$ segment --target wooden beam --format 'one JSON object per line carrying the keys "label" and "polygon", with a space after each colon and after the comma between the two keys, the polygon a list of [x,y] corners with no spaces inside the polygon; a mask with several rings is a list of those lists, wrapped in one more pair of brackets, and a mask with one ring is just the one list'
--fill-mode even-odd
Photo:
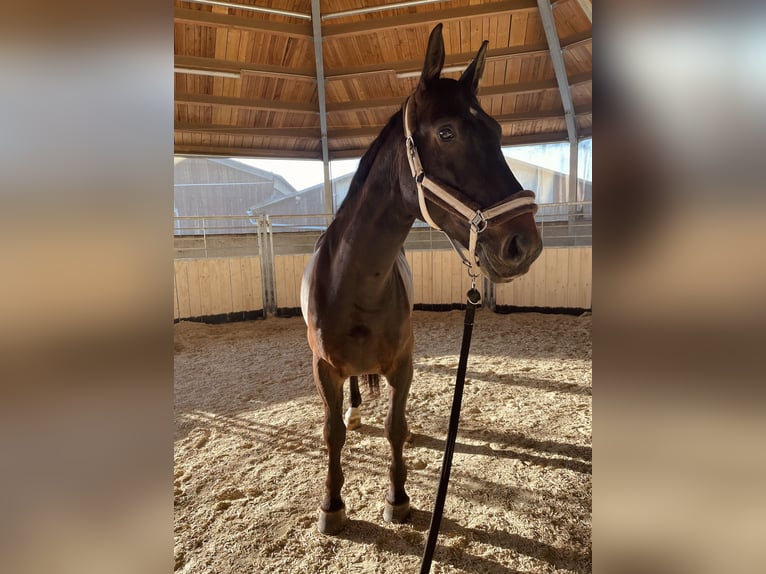
{"label": "wooden beam", "polygon": [[[291,77],[300,80],[316,80],[315,68],[290,68],[282,66],[191,56],[175,55],[174,60],[175,67],[229,72]],[[336,80],[354,76],[385,72],[390,73],[399,73],[419,70],[422,66],[422,60],[403,61],[339,68],[333,70],[325,76],[326,80]],[[518,56],[524,56],[549,51],[546,42],[531,45],[487,50],[487,61]],[[445,67],[469,63],[475,55],[474,52],[449,55],[445,60]],[[591,32],[570,36],[562,42],[565,47],[592,39]]]}
{"label": "wooden beam", "polygon": [[506,95],[539,91],[550,89],[555,89],[557,86],[554,78],[549,80],[541,80],[523,83],[503,84],[484,87],[480,87],[478,93],[478,97],[486,97]]}
{"label": "wooden beam", "polygon": [[284,76],[302,80],[316,81],[315,72],[313,68],[290,68],[283,66],[260,64],[191,56],[184,56],[176,55],[174,58],[174,67],[231,72],[242,72],[265,75]]}
{"label": "wooden beam", "polygon": [[310,22],[297,24],[279,22],[252,17],[236,16],[206,11],[174,7],[174,21],[178,23],[205,26],[226,28],[289,36],[309,39],[313,38],[312,26]]}
{"label": "wooden beam", "polygon": [[[394,73],[421,71],[422,67],[422,59],[412,60],[355,67],[334,69],[328,76],[329,79],[336,79],[342,76],[351,76],[383,71]],[[513,57],[519,57],[548,52],[548,43],[537,43],[529,45],[490,49],[486,53],[486,61],[503,60]],[[456,66],[470,63],[476,55],[474,51],[446,56],[444,67]],[[563,49],[573,46],[585,41],[592,40],[591,30],[568,37],[562,41]]]}
{"label": "wooden beam", "polygon": [[[486,97],[507,95],[552,89],[556,89],[558,85],[556,79],[550,79],[524,83],[506,84],[479,88],[479,97]],[[400,96],[359,101],[337,102],[331,102],[327,104],[327,113],[358,111],[374,108],[395,107],[401,106],[408,94]],[[571,76],[570,81],[571,85],[592,81],[592,71]]]}
{"label": "wooden beam", "polygon": [[553,132],[532,134],[517,136],[504,136],[501,140],[501,146],[527,145],[533,145],[538,144],[564,142],[568,140],[568,134],[565,130],[561,132]]}
{"label": "wooden beam", "polygon": [[406,98],[406,95],[389,98],[382,98],[367,100],[358,100],[343,102],[328,102],[327,107],[327,113],[354,111],[358,111],[373,108],[400,107]]}
{"label": "wooden beam", "polygon": [[359,21],[339,24],[327,24],[322,26],[322,35],[326,38],[361,34],[398,27],[418,25],[467,19],[473,17],[483,17],[517,11],[532,10],[537,7],[536,0],[503,0],[498,2],[434,11],[427,11],[398,16],[367,19]]}
{"label": "wooden beam", "polygon": [[[523,121],[531,121],[558,118],[564,120],[564,112],[562,108],[558,110],[542,111],[519,112],[492,117],[499,123],[509,123]],[[577,114],[587,114],[592,113],[591,108],[583,106],[577,109]]]}
{"label": "wooden beam", "polygon": [[367,148],[362,149],[360,148],[348,148],[350,149],[334,150],[330,150],[330,161],[341,159],[352,159],[361,158],[367,150]]}
{"label": "wooden beam", "polygon": [[[204,95],[200,94],[175,93],[175,104],[192,104],[226,106],[241,108],[291,112],[297,113],[319,114],[318,110],[313,103],[299,102],[290,102],[259,99],[247,99],[232,97]],[[505,84],[480,88],[479,97],[490,97],[553,89],[557,87],[557,80],[542,80],[533,82],[514,84]],[[408,93],[397,97],[373,99],[361,101],[331,102],[327,104],[327,113],[333,113],[365,110],[373,108],[400,107]],[[572,85],[592,81],[592,71],[570,76],[568,84]]]}
{"label": "wooden beam", "polygon": [[238,108],[257,109],[275,111],[281,111],[293,113],[299,113],[318,114],[318,110],[315,104],[302,102],[291,102],[260,99],[248,99],[232,97],[204,95],[200,94],[175,93],[175,104],[195,104],[221,106],[226,106]]}
{"label": "wooden beam", "polygon": [[321,159],[321,151],[281,149],[273,149],[238,147],[224,147],[193,145],[180,145],[176,144],[174,148],[174,154],[179,155],[193,155],[227,157],[262,157],[282,159]]}
{"label": "wooden beam", "polygon": [[[553,132],[527,135],[517,136],[506,136],[501,139],[501,146],[530,145],[564,142],[568,140],[568,134],[565,132]],[[330,156],[331,160],[356,158],[360,157],[365,153],[367,148],[350,148],[348,149],[339,149],[330,151]]]}
{"label": "wooden beam", "polygon": [[577,0],[578,5],[579,5],[583,12],[591,23],[592,25],[592,0]]}
{"label": "wooden beam", "polygon": [[[383,72],[398,73],[422,70],[422,59],[374,64],[333,69],[326,76],[328,80],[340,79],[345,77]],[[485,57],[489,61],[493,59],[503,59],[508,57],[528,55],[547,51],[547,44],[540,43],[532,45],[488,50]],[[445,67],[467,64],[476,56],[475,52],[450,55],[445,58]]]}
{"label": "wooden beam", "polygon": [[202,124],[176,123],[174,127],[174,131],[183,132],[208,133],[237,136],[281,137],[300,139],[319,139],[320,135],[320,128],[304,128],[246,127],[216,124]]}
{"label": "wooden beam", "polygon": [[[205,124],[175,123],[174,130],[178,132],[211,133],[222,135],[241,136],[282,137],[296,139],[319,139],[321,135],[319,128],[304,128],[247,127],[218,124]],[[564,110],[549,110],[512,113],[494,117],[495,120],[502,124],[524,121],[530,121],[559,118],[564,119]],[[339,139],[368,138],[375,138],[385,126],[377,125],[360,128],[328,128],[328,138],[332,140]],[[585,115],[593,113],[590,107],[583,106],[576,109],[577,115]]]}
{"label": "wooden beam", "polygon": [[370,126],[362,128],[338,128],[329,130],[328,135],[332,140],[339,139],[367,138],[374,139],[382,130],[385,126],[382,125],[378,126]]}
{"label": "wooden beam", "polygon": [[[493,117],[497,122],[502,124],[509,123],[550,119],[564,119],[564,114],[563,110],[552,110],[550,111],[536,111],[512,113]],[[374,137],[378,135],[384,127],[384,125],[361,128],[346,128],[330,129],[329,134],[331,139]],[[578,115],[584,115],[591,114],[592,111],[590,107],[584,106],[577,108]]]}

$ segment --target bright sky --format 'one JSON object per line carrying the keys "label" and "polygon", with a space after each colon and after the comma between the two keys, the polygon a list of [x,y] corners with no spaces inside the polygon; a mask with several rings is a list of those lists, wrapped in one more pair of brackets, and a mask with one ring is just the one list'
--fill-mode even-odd
{"label": "bright sky", "polygon": [[[315,160],[254,159],[244,158],[232,158],[243,163],[280,175],[299,191],[323,182],[323,166],[321,161]],[[503,148],[503,153],[507,156],[565,173],[569,172],[568,148],[569,143],[509,147]],[[581,151],[578,155],[579,165],[579,177],[592,182],[592,140],[584,140],[580,145]],[[332,179],[354,172],[358,165],[358,159],[332,161],[330,166]]]}
{"label": "bright sky", "polygon": [[[545,144],[524,146],[511,146],[502,148],[504,156],[516,159],[566,174],[569,174],[569,143],[564,143]],[[586,139],[579,142],[578,161],[578,178],[592,181],[592,139]]]}

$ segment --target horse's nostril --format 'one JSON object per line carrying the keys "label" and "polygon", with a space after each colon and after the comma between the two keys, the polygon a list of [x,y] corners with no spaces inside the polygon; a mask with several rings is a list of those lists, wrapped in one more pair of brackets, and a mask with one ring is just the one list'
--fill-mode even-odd
{"label": "horse's nostril", "polygon": [[521,257],[524,253],[523,242],[519,234],[513,235],[508,243],[506,251],[508,258],[513,259],[517,259]]}

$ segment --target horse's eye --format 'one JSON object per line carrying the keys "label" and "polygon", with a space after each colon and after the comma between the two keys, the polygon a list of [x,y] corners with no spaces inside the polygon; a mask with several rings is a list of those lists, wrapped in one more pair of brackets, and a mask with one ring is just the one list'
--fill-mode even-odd
{"label": "horse's eye", "polygon": [[438,133],[441,140],[446,141],[454,139],[455,135],[453,131],[449,126],[440,128]]}

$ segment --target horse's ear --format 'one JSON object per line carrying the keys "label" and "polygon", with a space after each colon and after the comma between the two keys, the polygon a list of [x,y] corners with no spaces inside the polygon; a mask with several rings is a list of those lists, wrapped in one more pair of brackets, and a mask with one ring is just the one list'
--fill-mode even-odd
{"label": "horse's ear", "polygon": [[443,25],[440,22],[432,31],[430,35],[422,72],[420,81],[420,85],[423,87],[430,82],[439,78],[442,69],[444,64],[445,56],[444,46],[442,34],[442,29]]}
{"label": "horse's ear", "polygon": [[475,58],[462,74],[460,79],[460,83],[466,85],[475,95],[478,89],[479,82],[483,74],[485,65],[485,59],[488,41],[484,40]]}

